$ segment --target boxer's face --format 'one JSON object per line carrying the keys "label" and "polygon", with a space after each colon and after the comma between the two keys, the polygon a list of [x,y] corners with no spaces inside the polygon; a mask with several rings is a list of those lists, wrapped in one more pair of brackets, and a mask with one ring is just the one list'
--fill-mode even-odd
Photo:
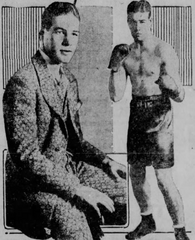
{"label": "boxer's face", "polygon": [[129,13],[128,16],[128,24],[132,35],[135,41],[137,40],[140,41],[144,41],[151,32],[150,33],[151,25],[151,20],[149,17],[149,13],[147,12],[138,12],[134,13]]}
{"label": "boxer's face", "polygon": [[79,33],[79,24],[80,26],[79,20],[71,13],[67,13],[69,14],[64,14],[53,18],[52,25],[49,30],[45,29],[44,30],[42,41],[43,41],[43,49],[45,53],[49,56],[52,62],[57,64],[62,62],[63,63],[68,63],[71,59],[76,49],[78,43]]}

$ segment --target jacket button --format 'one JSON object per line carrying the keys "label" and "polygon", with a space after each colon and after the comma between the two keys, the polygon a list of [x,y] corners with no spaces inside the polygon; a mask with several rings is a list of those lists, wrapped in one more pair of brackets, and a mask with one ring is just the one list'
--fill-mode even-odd
{"label": "jacket button", "polygon": [[56,146],[55,151],[60,151],[60,149],[61,148],[57,147]]}

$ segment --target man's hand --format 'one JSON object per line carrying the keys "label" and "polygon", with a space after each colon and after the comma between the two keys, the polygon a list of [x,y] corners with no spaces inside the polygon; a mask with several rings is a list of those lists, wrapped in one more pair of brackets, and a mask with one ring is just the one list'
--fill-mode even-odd
{"label": "man's hand", "polygon": [[126,44],[122,44],[115,46],[115,47],[112,52],[111,59],[110,57],[110,62],[108,68],[112,69],[112,71],[117,72],[122,64],[124,60],[129,53],[129,46]]}
{"label": "man's hand", "polygon": [[103,162],[105,164],[104,168],[107,173],[113,177],[116,181],[120,181],[122,179],[120,178],[126,179],[126,173],[127,175],[126,169],[127,168],[123,165],[114,161],[115,160],[110,159],[107,157],[106,157]]}
{"label": "man's hand", "polygon": [[166,74],[160,76],[158,80],[155,83],[159,85],[159,87],[162,91],[163,92],[168,94],[169,96],[170,97],[177,102],[181,102],[184,98],[185,94],[184,89],[179,86],[177,86],[173,78]]}
{"label": "man's hand", "polygon": [[101,220],[102,218],[102,222],[104,222],[103,218],[101,214],[100,210],[98,206],[98,204],[101,204],[108,209],[111,213],[115,211],[114,204],[114,202],[105,194],[97,190],[90,187],[84,186],[82,186],[77,189],[76,194],[78,196],[83,200],[84,200],[89,204],[96,210],[100,218]]}
{"label": "man's hand", "polygon": [[164,90],[163,89],[169,90],[173,92],[177,92],[178,90],[178,88],[173,78],[166,74],[165,74],[161,76],[160,76],[158,80],[155,83],[159,85],[160,89]]}

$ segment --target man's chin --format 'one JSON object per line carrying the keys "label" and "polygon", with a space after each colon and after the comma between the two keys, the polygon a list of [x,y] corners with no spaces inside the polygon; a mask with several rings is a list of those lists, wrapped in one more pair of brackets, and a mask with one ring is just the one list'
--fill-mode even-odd
{"label": "man's chin", "polygon": [[143,38],[141,37],[136,37],[134,38],[135,42],[142,42],[143,40]]}
{"label": "man's chin", "polygon": [[60,57],[59,60],[60,63],[69,63],[72,57],[66,57],[68,56],[64,57]]}
{"label": "man's chin", "polygon": [[58,55],[54,55],[51,57],[50,58],[54,64],[67,63],[69,63],[72,57],[73,56],[66,56]]}

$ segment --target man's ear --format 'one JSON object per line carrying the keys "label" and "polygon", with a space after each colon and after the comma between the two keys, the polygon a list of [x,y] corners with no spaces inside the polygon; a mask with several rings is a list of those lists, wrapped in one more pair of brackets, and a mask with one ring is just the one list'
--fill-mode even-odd
{"label": "man's ear", "polygon": [[149,18],[150,24],[150,30],[153,30],[153,25],[152,24],[153,18],[151,17]]}
{"label": "man's ear", "polygon": [[43,46],[43,41],[44,31],[42,30],[40,30],[39,35],[39,46],[42,50]]}
{"label": "man's ear", "polygon": [[39,39],[42,39],[44,32],[43,28],[42,30],[39,31]]}

